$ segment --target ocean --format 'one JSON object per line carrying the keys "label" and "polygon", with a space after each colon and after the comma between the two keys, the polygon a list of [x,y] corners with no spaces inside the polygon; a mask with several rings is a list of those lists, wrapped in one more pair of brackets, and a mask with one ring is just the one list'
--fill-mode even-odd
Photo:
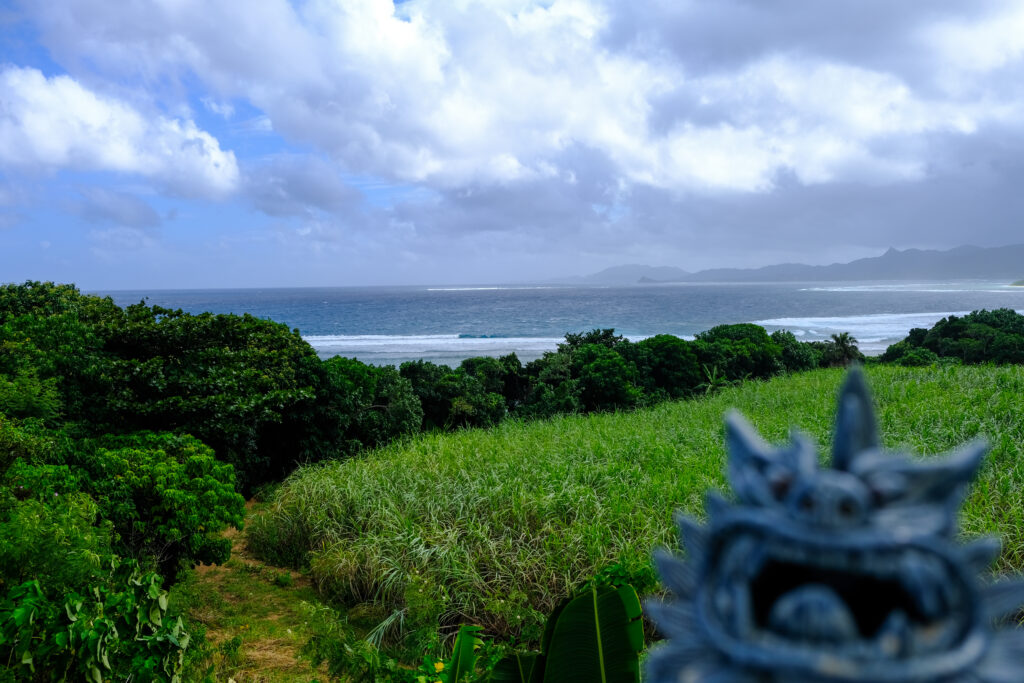
{"label": "ocean", "polygon": [[623,286],[495,285],[491,286],[369,287],[122,291],[95,292],[112,297],[119,305],[145,302],[189,312],[248,313],[296,327],[322,358],[340,355],[379,365],[422,359],[456,366],[463,358],[482,355],[499,356],[514,351],[524,363],[554,349],[567,333],[610,327],[634,341],[663,332],[687,338],[721,323],[753,322],[771,331],[787,328],[804,341],[828,339],[832,333],[849,332],[857,339],[860,350],[869,355],[879,354],[914,327],[928,327],[949,314],[961,315],[976,309],[1011,308],[1024,312],[1024,289],[1004,282],[959,281],[937,282],[670,284]]}

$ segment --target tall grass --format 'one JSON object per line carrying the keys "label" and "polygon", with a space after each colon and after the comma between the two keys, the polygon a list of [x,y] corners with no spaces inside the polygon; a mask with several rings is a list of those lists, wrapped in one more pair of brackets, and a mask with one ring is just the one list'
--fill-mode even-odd
{"label": "tall grass", "polygon": [[[725,489],[722,417],[732,406],[743,412],[770,442],[784,441],[792,424],[827,448],[842,371],[819,370],[764,382],[751,382],[700,400],[664,404],[632,413],[561,417],[534,423],[505,423],[493,429],[428,435],[354,459],[302,468],[287,480],[266,512],[249,524],[249,545],[267,559],[309,565],[316,584],[330,598],[349,606],[370,602],[409,628],[434,629],[464,622],[479,623],[495,636],[535,640],[547,613],[576,586],[614,562],[641,584],[647,581],[651,548],[675,545],[674,509],[700,517],[707,489]],[[1024,568],[1024,406],[1024,367],[948,367],[921,368],[873,367],[867,372],[878,406],[885,446],[929,454],[946,451],[980,434],[988,437],[994,447],[963,508],[964,534],[997,533],[1005,540],[999,570]]]}

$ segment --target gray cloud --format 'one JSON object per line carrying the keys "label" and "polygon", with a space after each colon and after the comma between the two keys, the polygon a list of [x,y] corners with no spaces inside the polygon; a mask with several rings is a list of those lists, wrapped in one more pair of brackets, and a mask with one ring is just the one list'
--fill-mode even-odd
{"label": "gray cloud", "polygon": [[161,226],[162,220],[158,213],[147,203],[135,195],[100,187],[86,187],[79,190],[83,200],[70,203],[67,209],[89,223],[100,224],[107,224],[123,228],[146,230]]}
{"label": "gray cloud", "polygon": [[684,66],[688,74],[733,71],[758,60],[781,54],[858,64],[866,68],[898,73],[911,80],[926,79],[931,69],[927,62],[931,55],[920,40],[919,29],[941,21],[967,22],[1006,8],[1006,2],[988,0],[966,3],[955,0],[920,0],[909,4],[884,0],[835,0],[825,3],[796,0],[772,0],[758,3],[747,0],[658,0],[654,2],[628,4],[607,2],[611,20],[602,32],[603,42],[612,49],[650,52],[666,47]]}
{"label": "gray cloud", "polygon": [[359,191],[345,183],[338,169],[330,163],[315,157],[292,155],[282,155],[254,164],[245,171],[245,193],[256,208],[267,215],[278,217],[287,216],[303,216],[312,217],[320,212],[340,214],[357,209],[362,197]]}

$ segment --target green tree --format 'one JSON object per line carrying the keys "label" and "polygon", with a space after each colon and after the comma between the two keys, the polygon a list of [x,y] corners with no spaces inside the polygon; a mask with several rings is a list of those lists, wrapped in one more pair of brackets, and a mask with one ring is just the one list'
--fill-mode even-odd
{"label": "green tree", "polygon": [[781,348],[781,360],[786,372],[797,372],[812,369],[819,365],[819,356],[811,345],[799,341],[793,333],[787,330],[777,330],[770,335],[772,341]]}
{"label": "green tree", "polygon": [[341,439],[340,416],[329,411],[331,387],[316,352],[295,332],[280,324],[250,316],[202,314],[197,315],[139,304],[126,308],[124,320],[110,331],[104,349],[107,355],[103,362],[82,372],[79,398],[68,410],[94,434],[129,431],[168,430],[194,435],[214,449],[218,457],[234,465],[242,489],[282,476],[296,464],[336,454]]}
{"label": "green tree", "polygon": [[562,352],[575,350],[587,345],[598,345],[613,349],[624,343],[628,343],[624,336],[620,335],[616,335],[613,328],[604,328],[606,329],[595,328],[588,332],[580,333],[567,333],[565,336],[565,342],[558,345],[558,350]]}
{"label": "green tree", "polygon": [[230,541],[218,534],[228,526],[242,527],[245,501],[236,491],[232,465],[215,460],[213,450],[189,435],[143,432],[127,435],[105,436],[87,450],[83,449],[76,454],[75,463],[86,475],[82,488],[94,497],[103,517],[111,522],[119,538],[118,545],[126,555],[152,557],[163,576],[173,579],[181,568],[201,563],[223,563],[230,555]]}
{"label": "green tree", "polygon": [[323,363],[330,384],[331,408],[339,417],[346,447],[350,451],[383,445],[400,436],[418,431],[423,421],[423,410],[411,382],[390,366],[375,367],[364,364],[355,359],[336,356]]}
{"label": "green tree", "polygon": [[635,384],[636,368],[624,360],[622,356],[613,349],[601,344],[587,344],[574,351],[573,358],[574,373],[578,379],[580,400],[585,411],[612,410],[633,407],[641,400],[642,392]]}
{"label": "green tree", "polygon": [[768,335],[764,328],[753,324],[719,325],[696,335],[696,343],[697,357],[701,364],[716,369],[726,380],[741,380],[751,378],[767,378],[783,372],[782,349]]}
{"label": "green tree", "polygon": [[572,361],[569,353],[546,352],[540,358],[528,363],[525,370],[529,383],[529,390],[520,411],[526,417],[546,417],[562,413],[574,413],[582,410],[579,392],[579,383],[573,376]]}
{"label": "green tree", "polygon": [[672,335],[662,334],[642,340],[635,345],[638,356],[638,370],[642,382],[648,394],[654,395],[659,393],[669,398],[679,398],[692,394],[701,381],[700,369],[696,354],[691,343]]}
{"label": "green tree", "polygon": [[864,359],[857,346],[857,341],[849,332],[839,332],[841,333],[831,335],[831,340],[835,350],[835,355],[840,365],[847,366],[852,362]]}

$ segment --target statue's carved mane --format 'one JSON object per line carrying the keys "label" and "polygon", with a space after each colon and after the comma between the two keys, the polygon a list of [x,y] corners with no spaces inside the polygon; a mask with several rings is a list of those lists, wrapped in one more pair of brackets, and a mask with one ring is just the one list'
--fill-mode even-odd
{"label": "statue's carved mane", "polygon": [[851,370],[839,396],[830,468],[819,468],[816,448],[809,439],[795,432],[787,446],[768,446],[742,416],[735,412],[726,417],[729,480],[736,497],[735,503],[709,493],[707,526],[682,516],[678,520],[686,558],[661,551],[654,556],[662,577],[677,599],[647,605],[668,642],[652,651],[647,669],[653,681],[900,681],[987,682],[1024,680],[1024,632],[994,625],[1024,603],[1024,582],[1009,581],[984,586],[978,576],[999,552],[999,542],[986,538],[964,546],[956,542],[956,515],[964,491],[986,455],[985,442],[975,441],[942,458],[923,460],[882,449],[870,395],[862,372]]}

